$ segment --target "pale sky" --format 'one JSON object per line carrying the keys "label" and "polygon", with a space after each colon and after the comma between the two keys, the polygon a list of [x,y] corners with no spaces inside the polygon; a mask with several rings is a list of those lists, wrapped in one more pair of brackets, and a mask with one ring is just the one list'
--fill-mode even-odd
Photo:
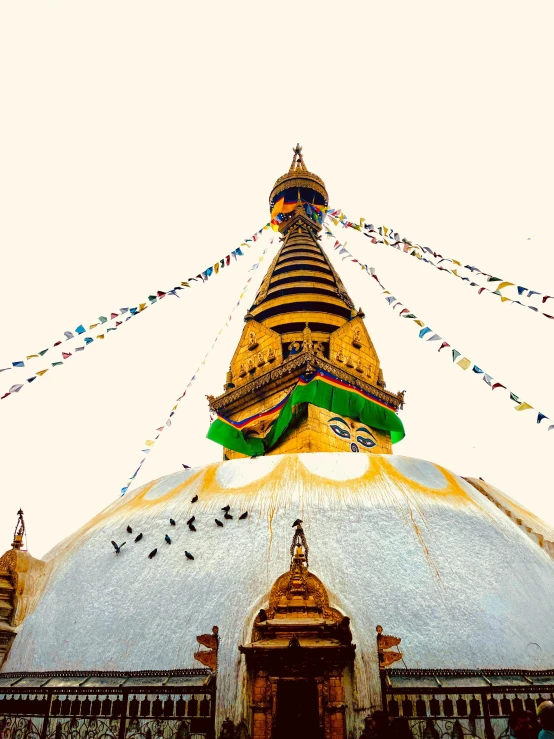
{"label": "pale sky", "polygon": [[[294,143],[301,142],[307,166],[326,181],[331,206],[393,228],[406,238],[527,288],[554,295],[554,243],[550,218],[553,196],[551,4],[546,2],[244,3],[122,2],[33,2],[0,4],[1,197],[0,368],[49,346],[79,325],[168,289],[224,257],[268,220],[268,195],[275,180],[289,169]],[[265,245],[270,249],[243,303],[135,481],[136,485],[177,470],[221,459],[221,448],[204,438],[209,420],[205,394],[220,394],[246,309],[278,245],[267,237],[230,268],[178,299],[169,297],[0,403],[0,551],[10,547],[18,507],[25,511],[30,552],[39,557],[116,498],[142,457],[141,450],[163,422],[219,331]],[[536,424],[535,411],[516,413],[504,390],[491,391],[480,377],[453,366],[450,354],[418,339],[418,327],[395,314],[366,275],[331,255],[354,302],[365,309],[367,326],[379,354],[389,390],[407,389],[403,419],[407,434],[394,453],[435,461],[459,474],[484,478],[554,524],[553,468],[554,432]],[[449,343],[536,408],[554,419],[553,352],[554,321],[470,288],[458,280],[350,231],[335,230],[356,256],[374,267],[389,290]],[[21,369],[0,373],[0,393],[58,359],[61,347]]]}

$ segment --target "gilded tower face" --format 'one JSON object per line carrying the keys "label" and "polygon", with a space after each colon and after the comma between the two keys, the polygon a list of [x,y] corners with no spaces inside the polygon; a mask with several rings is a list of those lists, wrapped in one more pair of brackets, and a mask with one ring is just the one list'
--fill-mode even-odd
{"label": "gilded tower face", "polygon": [[359,452],[361,446],[364,450],[368,450],[377,445],[377,440],[371,431],[366,427],[358,424],[350,419],[346,420],[338,416],[334,416],[328,421],[331,431],[341,438],[350,443],[350,448],[352,452]]}
{"label": "gilded tower face", "polygon": [[338,415],[331,411],[310,405],[309,414],[312,419],[312,425],[316,424],[321,441],[320,451],[335,451],[339,452],[391,453],[391,442],[388,433],[371,428],[354,418]]}

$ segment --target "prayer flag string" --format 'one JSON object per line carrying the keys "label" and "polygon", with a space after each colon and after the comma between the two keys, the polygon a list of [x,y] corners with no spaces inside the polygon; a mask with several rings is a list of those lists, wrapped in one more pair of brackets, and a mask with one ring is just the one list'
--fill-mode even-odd
{"label": "prayer flag string", "polygon": [[[52,368],[62,365],[77,352],[83,351],[95,341],[104,340],[111,332],[115,331],[124,323],[164,298],[169,294],[179,298],[178,291],[193,287],[195,283],[203,284],[222,269],[229,267],[231,263],[244,255],[242,248],[250,248],[269,227],[271,223],[267,223],[250,237],[244,240],[239,247],[194,277],[181,281],[179,285],[167,291],[158,290],[149,295],[146,301],[141,303],[134,307],[124,307],[104,315],[99,316],[96,322],[91,324],[87,327],[81,323],[72,331],[64,331],[65,341],[58,340],[50,347],[33,354],[27,355],[25,359],[13,361],[9,367],[0,368],[0,373],[14,369],[25,368],[28,361],[42,357],[51,349],[59,346],[75,338],[82,338],[84,345],[72,347],[73,351],[62,350],[61,358],[57,358],[47,367],[36,372],[23,383],[13,384],[6,393],[0,396],[1,400],[18,393],[26,385],[43,376]],[[101,332],[94,337],[83,335],[101,326]],[[114,321],[115,325],[107,325]]]}
{"label": "prayer flag string", "polygon": [[[386,301],[393,310],[400,308],[398,315],[402,318],[412,320],[418,327],[419,339],[425,339],[426,343],[440,342],[438,353],[445,349],[450,349],[453,362],[463,370],[467,370],[471,368],[472,374],[482,377],[483,381],[493,390],[500,388],[506,390],[510,400],[515,403],[514,409],[517,411],[534,410],[538,413],[536,421],[538,425],[544,420],[552,420],[547,416],[536,409],[513,392],[502,383],[496,380],[459,351],[451,346],[444,338],[436,333],[393,295],[380,281],[374,268],[357,260],[334,235],[331,231],[327,231],[327,236],[335,239],[333,247],[343,259],[357,263],[361,268],[378,285],[382,288],[382,294]],[[554,422],[548,426],[548,431],[554,430]]]}
{"label": "prayer flag string", "polygon": [[[138,474],[164,429],[171,426],[172,422],[171,420],[190,387],[197,378],[199,373],[206,362],[206,360],[213,350],[220,336],[228,326],[233,317],[235,311],[246,295],[254,275],[250,276],[240,292],[239,299],[233,307],[227,319],[216,336],[214,341],[195,371],[182,393],[177,399],[168,416],[164,424],[157,428],[155,433],[152,438],[145,441],[145,448],[141,450],[144,455],[135,471],[128,480],[124,487],[121,488],[121,496],[125,495],[131,484]],[[248,272],[254,272],[258,268],[264,259],[269,247],[267,247],[262,253],[260,257],[252,266]],[[274,239],[272,238],[270,244],[272,244]]]}
{"label": "prayer flag string", "polygon": [[[554,295],[547,295],[482,271],[477,267],[468,264],[464,265],[458,260],[442,256],[427,247],[423,247],[399,236],[397,232],[385,226],[376,227],[371,223],[365,223],[366,219],[361,218],[359,223],[351,222],[342,211],[338,211],[338,215],[334,216],[327,212],[335,226],[339,224],[346,228],[351,228],[362,233],[371,240],[373,244],[381,243],[413,256],[439,270],[453,276],[465,282],[471,287],[476,288],[479,295],[486,292],[499,297],[502,303],[511,303],[525,307],[550,319],[554,319],[554,316],[541,311],[535,306],[524,303],[517,299],[512,299],[505,295],[502,291],[511,287],[517,287],[518,298],[525,295],[528,299],[534,296],[541,296],[541,301],[544,307],[548,299],[554,300]],[[469,270],[474,275],[483,275],[488,283],[493,283],[495,288],[491,290],[473,281],[468,276],[457,273],[460,268]],[[453,265],[451,269],[440,265],[448,261]],[[435,262],[425,255],[431,255],[440,261]]]}

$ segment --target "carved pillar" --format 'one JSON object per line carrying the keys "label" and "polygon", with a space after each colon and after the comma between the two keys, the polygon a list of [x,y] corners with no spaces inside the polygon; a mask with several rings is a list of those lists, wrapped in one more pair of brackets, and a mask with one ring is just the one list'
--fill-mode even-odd
{"label": "carved pillar", "polygon": [[272,705],[273,703],[271,685],[267,673],[260,671],[254,676],[252,691],[252,701],[251,705],[252,713],[252,739],[270,739],[273,716]]}
{"label": "carved pillar", "polygon": [[327,704],[325,708],[325,739],[346,739],[345,704],[345,693],[342,681],[342,670],[333,670],[329,675],[327,679]]}

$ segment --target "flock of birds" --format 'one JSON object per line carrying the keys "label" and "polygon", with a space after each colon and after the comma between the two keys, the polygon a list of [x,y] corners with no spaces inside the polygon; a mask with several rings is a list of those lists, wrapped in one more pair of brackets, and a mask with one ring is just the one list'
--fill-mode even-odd
{"label": "flock of birds", "polygon": [[[196,518],[194,515],[187,520],[186,524],[191,532],[196,532],[197,530],[194,524]],[[225,512],[223,518],[230,521],[234,518],[230,511],[230,505],[226,505],[221,510]],[[118,544],[112,539],[111,543],[114,548],[116,555],[120,554],[122,548],[127,542]],[[159,549],[155,548],[147,555],[150,560],[156,556]],[[247,510],[238,517],[238,520],[245,520],[249,515]],[[141,541],[143,537],[142,532],[135,537],[134,542],[137,543]],[[171,537],[166,533],[164,538],[166,543],[172,545]],[[187,559],[194,560],[194,556],[189,552],[185,550],[185,555]],[[224,523],[220,520],[216,518],[214,523],[219,527],[223,527]],[[171,526],[176,526],[176,521],[170,517],[169,522]],[[132,528],[129,524],[126,529],[129,534],[134,533]],[[198,494],[191,499],[191,503],[198,502]]]}
{"label": "flock of birds", "polygon": [[[185,522],[191,532],[198,531],[194,525],[196,518],[194,515]],[[224,511],[224,519],[231,520],[234,518],[230,513],[230,506],[226,505],[220,510]],[[122,548],[127,542],[118,544],[113,540],[111,540],[116,555],[120,554]],[[156,556],[159,549],[155,548],[147,555],[150,560]],[[238,520],[245,520],[249,515],[247,510],[238,517]],[[135,537],[134,542],[137,543],[141,541],[143,537],[142,531]],[[185,555],[188,560],[195,560],[194,556],[185,549]],[[292,525],[293,528],[301,525],[303,521],[297,518]],[[171,537],[166,533],[164,538],[166,543],[172,545]],[[224,523],[216,518],[214,523],[219,527],[223,527]],[[176,526],[176,521],[170,517],[169,522],[171,526]],[[132,528],[129,524],[126,529],[129,534],[134,533]],[[191,503],[195,503],[198,499],[198,494],[192,498]]]}

